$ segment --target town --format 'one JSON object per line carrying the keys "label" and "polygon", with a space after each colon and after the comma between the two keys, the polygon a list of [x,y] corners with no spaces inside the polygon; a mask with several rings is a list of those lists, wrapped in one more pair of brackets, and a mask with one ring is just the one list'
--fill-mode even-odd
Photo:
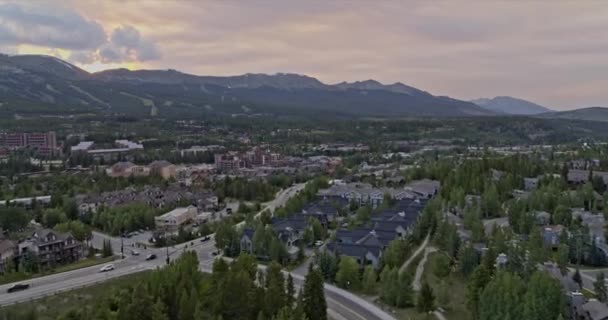
{"label": "town", "polygon": [[[274,263],[300,277],[307,277],[311,263],[317,267],[324,281],[369,300],[381,310],[407,318],[428,310],[440,317],[461,319],[482,316],[482,312],[529,312],[527,301],[551,299],[551,314],[576,319],[597,319],[593,315],[608,313],[606,284],[601,269],[608,267],[608,246],[605,235],[608,194],[608,165],[603,144],[530,145],[483,149],[443,143],[432,147],[407,143],[405,151],[370,148],[361,143],[324,143],[301,152],[281,153],[281,143],[255,145],[246,140],[235,148],[230,144],[194,145],[168,150],[153,140],[119,139],[104,143],[54,132],[6,132],[0,137],[2,177],[0,216],[3,229],[0,244],[0,282],[25,284],[34,277],[99,266],[109,274],[119,271],[123,259],[126,267],[140,263],[172,263],[178,250],[194,250],[203,268],[214,269],[216,259],[250,256],[262,264]],[[521,301],[510,301],[519,307],[495,306],[484,297],[512,294],[504,290],[519,290]]]}

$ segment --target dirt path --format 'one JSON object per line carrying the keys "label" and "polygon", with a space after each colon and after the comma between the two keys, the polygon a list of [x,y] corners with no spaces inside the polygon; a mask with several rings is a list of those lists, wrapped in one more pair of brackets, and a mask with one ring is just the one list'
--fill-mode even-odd
{"label": "dirt path", "polygon": [[437,251],[437,249],[433,247],[427,247],[426,246],[424,255],[422,259],[417,266],[414,279],[412,283],[413,290],[417,292],[421,290],[421,285],[420,281],[422,276],[424,272],[425,265],[429,254],[433,252]]}
{"label": "dirt path", "polygon": [[400,266],[399,273],[400,273],[404,272],[409,265],[426,247],[427,246],[430,239],[430,234],[428,234],[423,242],[419,247],[404,263],[401,267]]}

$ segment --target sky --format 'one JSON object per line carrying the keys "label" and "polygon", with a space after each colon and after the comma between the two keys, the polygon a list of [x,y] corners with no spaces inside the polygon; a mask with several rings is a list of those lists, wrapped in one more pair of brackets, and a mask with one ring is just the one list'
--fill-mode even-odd
{"label": "sky", "polygon": [[608,105],[608,3],[601,1],[473,1],[321,0],[175,1],[146,0],[136,1],[88,0],[10,1],[0,0],[0,52],[10,54],[46,54],[60,57],[91,72],[120,67],[132,69],[174,69],[198,75],[234,75],[248,73],[292,72],[313,76],[326,83],[374,79],[384,83],[402,82],[429,92],[465,100],[506,95],[526,99],[557,110]]}

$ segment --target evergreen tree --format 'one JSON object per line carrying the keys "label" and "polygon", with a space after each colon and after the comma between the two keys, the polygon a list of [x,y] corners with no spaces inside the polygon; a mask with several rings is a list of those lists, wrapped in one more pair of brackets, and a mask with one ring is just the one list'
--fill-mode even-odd
{"label": "evergreen tree", "polygon": [[573,274],[572,278],[574,282],[578,284],[580,289],[582,289],[582,277],[578,268],[579,267],[577,267],[574,274]]}
{"label": "evergreen tree", "polygon": [[327,320],[327,306],[324,293],[322,274],[317,270],[313,268],[311,263],[309,267],[308,273],[305,280],[302,301],[304,314],[308,319]]}
{"label": "evergreen tree", "polygon": [[318,261],[317,262],[319,269],[322,274],[324,279],[329,282],[333,282],[335,278],[338,268],[337,263],[337,259],[331,254],[326,252],[322,252],[318,257]]}
{"label": "evergreen tree", "polygon": [[408,273],[402,272],[404,273],[399,274],[398,279],[399,277],[397,286],[398,288],[395,306],[402,308],[407,307],[413,305],[413,290],[411,282],[411,278]]}
{"label": "evergreen tree", "polygon": [[491,276],[490,272],[484,264],[477,266],[469,278],[467,283],[466,292],[466,304],[468,309],[471,313],[474,319],[479,319],[479,304],[480,296],[488,282],[490,281]]}
{"label": "evergreen tree", "polygon": [[524,319],[535,320],[556,319],[561,313],[563,306],[561,287],[559,283],[546,273],[537,271],[531,277],[527,284],[527,290],[523,300],[524,300],[523,313]]}
{"label": "evergreen tree", "polygon": [[479,320],[485,320],[496,319],[513,320],[526,319],[523,315],[524,307],[524,302],[525,286],[520,277],[509,272],[502,271],[497,273],[495,277],[487,284],[480,296],[479,303]]}
{"label": "evergreen tree", "polygon": [[296,298],[295,296],[296,292],[295,291],[295,287],[294,283],[293,278],[290,273],[289,275],[288,273],[286,288],[286,299],[285,303],[286,307],[292,308]]}
{"label": "evergreen tree", "polygon": [[435,296],[432,289],[428,283],[424,282],[421,288],[417,303],[416,308],[418,312],[423,312],[427,313],[433,311],[435,308]]}
{"label": "evergreen tree", "polygon": [[377,281],[377,277],[375,272],[372,266],[366,266],[364,270],[363,277],[363,289],[368,293],[373,293],[376,289]]}
{"label": "evergreen tree", "polygon": [[351,288],[356,289],[360,288],[359,266],[355,260],[351,257],[344,256],[340,258],[339,268],[336,277],[336,281],[339,286],[343,288]]}
{"label": "evergreen tree", "polygon": [[277,262],[272,262],[269,266],[266,273],[266,281],[265,286],[266,290],[264,307],[265,315],[269,318],[274,317],[282,307],[283,308],[286,304],[285,280],[281,271],[281,267]]}
{"label": "evergreen tree", "polygon": [[605,276],[603,272],[599,272],[596,277],[596,279],[594,283],[593,284],[597,299],[602,302],[606,302],[608,297],[608,292],[606,286],[605,280]]}
{"label": "evergreen tree", "polygon": [[[167,313],[165,304],[159,299],[157,299],[155,303],[152,306],[151,311],[152,315],[151,319],[154,320],[169,320]],[[200,319],[195,319],[198,320]]]}

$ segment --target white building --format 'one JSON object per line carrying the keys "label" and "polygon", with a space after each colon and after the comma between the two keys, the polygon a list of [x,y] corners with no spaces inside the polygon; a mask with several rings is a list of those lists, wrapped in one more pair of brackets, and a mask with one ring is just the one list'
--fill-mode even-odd
{"label": "white building", "polygon": [[155,218],[155,222],[156,228],[161,229],[175,229],[184,224],[195,219],[197,217],[198,211],[196,207],[192,206],[190,206],[183,208],[177,208],[173,210]]}

